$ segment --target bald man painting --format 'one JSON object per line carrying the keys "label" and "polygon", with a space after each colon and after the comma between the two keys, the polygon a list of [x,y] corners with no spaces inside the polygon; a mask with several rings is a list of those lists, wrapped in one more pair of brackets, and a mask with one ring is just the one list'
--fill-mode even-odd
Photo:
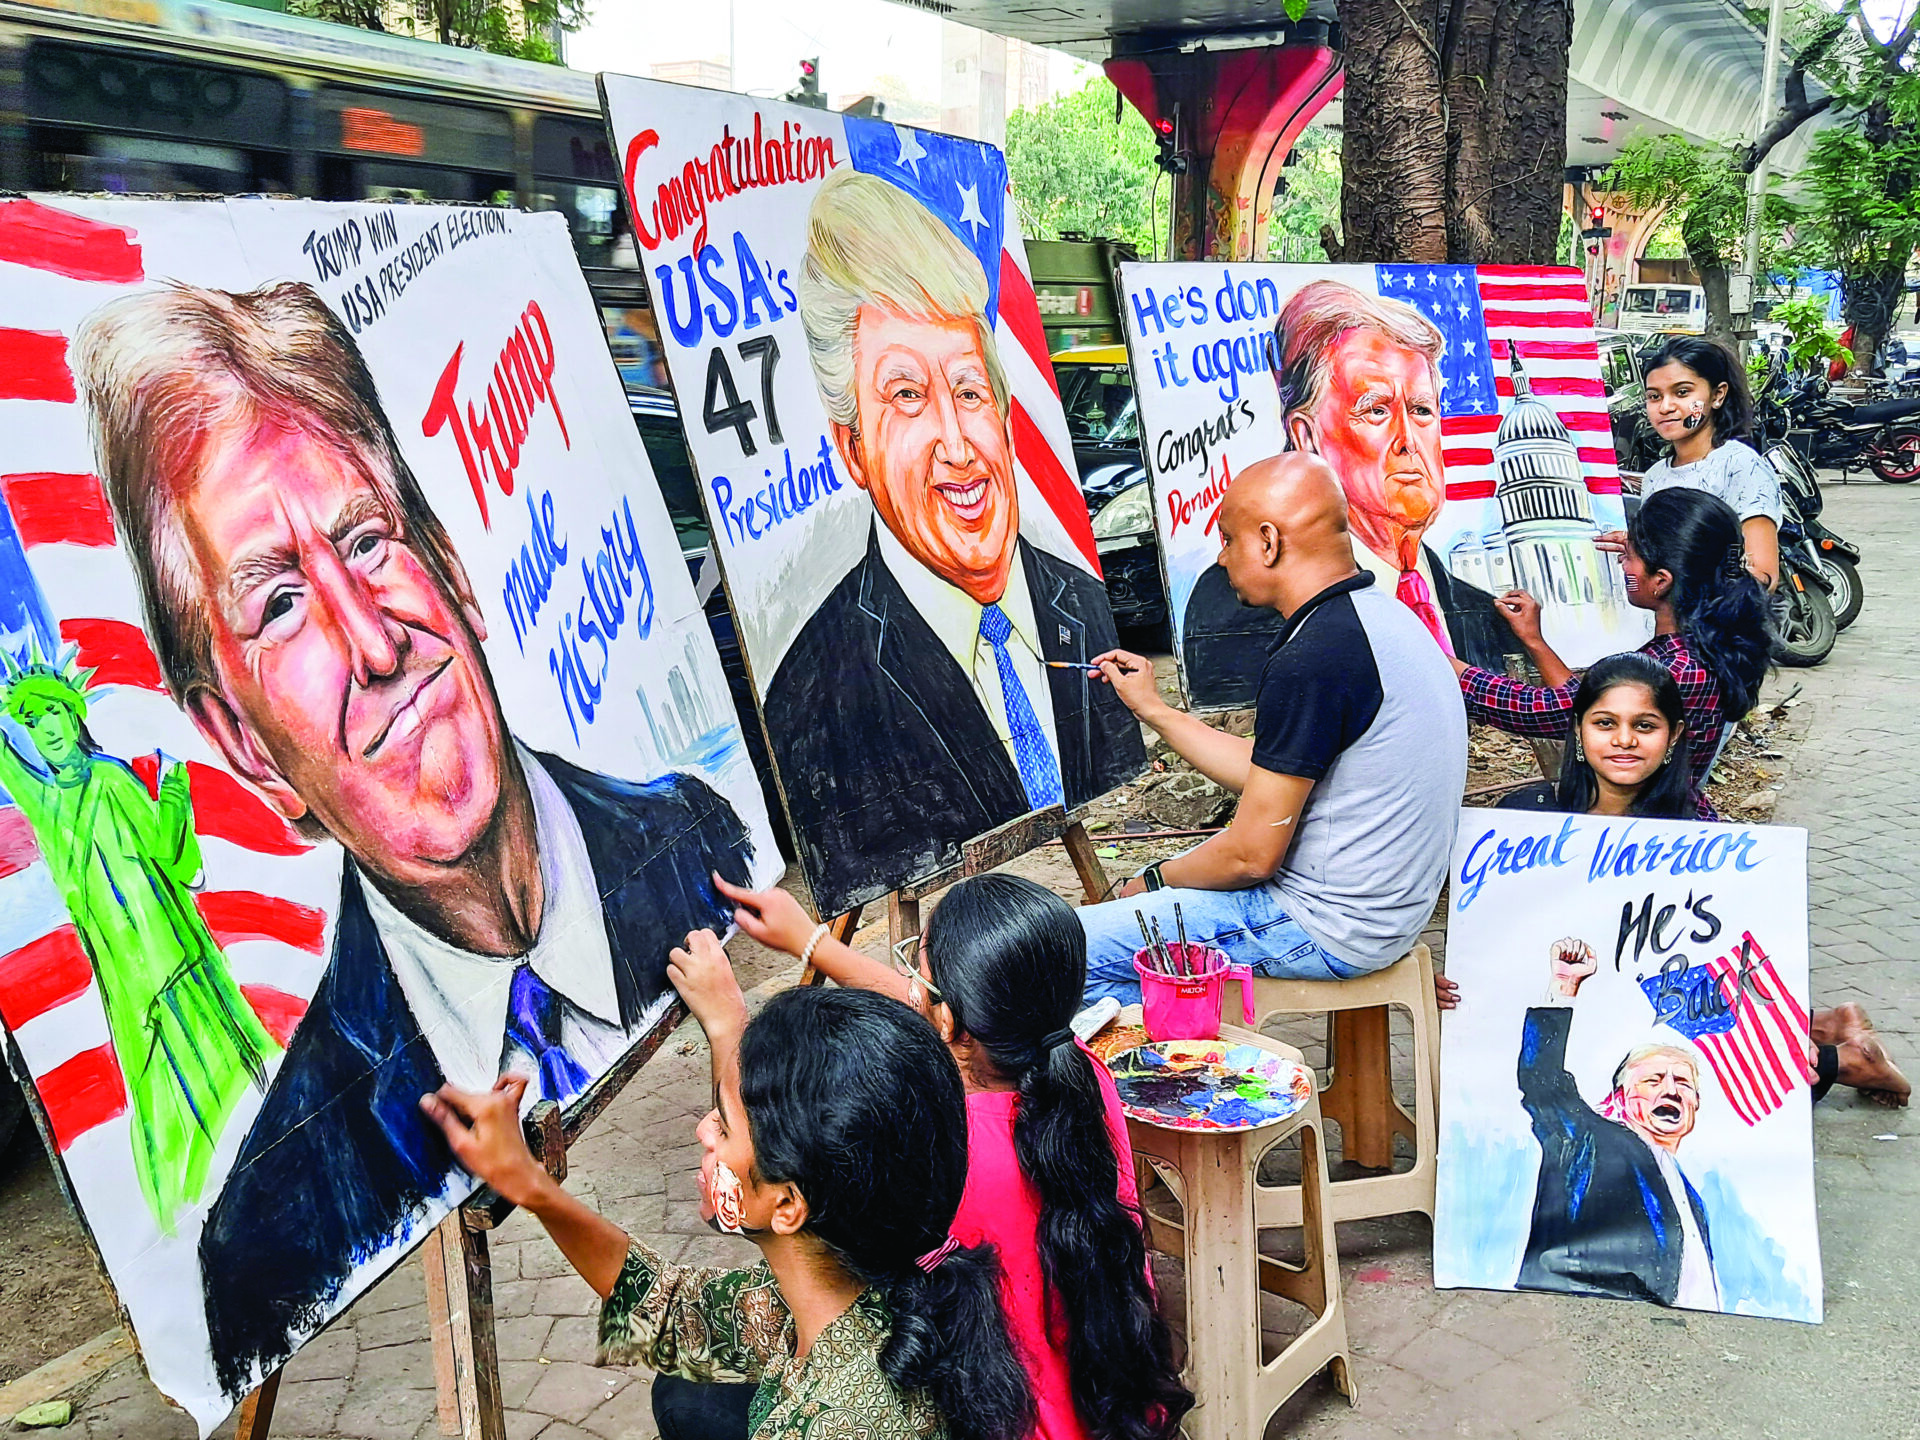
{"label": "bald man painting", "polygon": [[1172,707],[1159,695],[1147,660],[1117,649],[1098,658],[1099,671],[1129,709],[1196,769],[1242,797],[1227,830],[1128,881],[1115,901],[1079,910],[1089,943],[1088,999],[1137,1000],[1138,910],[1174,934],[1176,902],[1189,939],[1211,944],[1262,976],[1345,980],[1389,966],[1407,952],[1431,913],[1447,869],[1466,765],[1466,717],[1449,661],[1420,619],[1355,562],[1342,485],[1326,461],[1294,451],[1250,465],[1229,487],[1220,512],[1220,565],[1242,604],[1275,612],[1279,627],[1260,676],[1253,736],[1232,736]]}

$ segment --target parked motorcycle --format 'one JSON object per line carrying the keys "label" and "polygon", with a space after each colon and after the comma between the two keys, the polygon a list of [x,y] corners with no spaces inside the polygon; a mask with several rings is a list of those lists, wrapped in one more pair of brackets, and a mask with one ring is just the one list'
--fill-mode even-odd
{"label": "parked motorcycle", "polygon": [[1887,483],[1909,483],[1920,478],[1920,396],[1893,398],[1857,405],[1832,398],[1826,376],[1814,374],[1794,382],[1777,366],[1756,400],[1756,419],[1762,442],[1777,442],[1796,432],[1795,446],[1813,465],[1845,469],[1865,467]]}
{"label": "parked motorcycle", "polygon": [[1864,588],[1858,572],[1859,549],[1826,526],[1821,518],[1825,502],[1812,466],[1790,444],[1769,446],[1766,457],[1780,478],[1784,511],[1781,544],[1782,551],[1797,545],[1803,558],[1811,558],[1826,581],[1837,628],[1843,630],[1858,617],[1864,603]]}

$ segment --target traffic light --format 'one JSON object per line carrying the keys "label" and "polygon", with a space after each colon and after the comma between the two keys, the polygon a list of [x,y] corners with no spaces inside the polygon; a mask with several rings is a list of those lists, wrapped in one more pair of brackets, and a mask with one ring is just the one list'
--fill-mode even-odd
{"label": "traffic light", "polygon": [[783,97],[788,101],[817,108],[826,108],[826,99],[820,87],[817,57],[800,60],[799,65],[799,77],[796,86]]}
{"label": "traffic light", "polygon": [[1592,229],[1599,229],[1603,227],[1605,214],[1604,206],[1600,204],[1592,204],[1589,210],[1589,224]]}
{"label": "traffic light", "polygon": [[1187,157],[1178,150],[1176,145],[1177,125],[1177,111],[1174,117],[1161,116],[1153,124],[1158,149],[1157,163],[1162,170],[1170,174],[1181,174],[1186,172],[1188,167]]}

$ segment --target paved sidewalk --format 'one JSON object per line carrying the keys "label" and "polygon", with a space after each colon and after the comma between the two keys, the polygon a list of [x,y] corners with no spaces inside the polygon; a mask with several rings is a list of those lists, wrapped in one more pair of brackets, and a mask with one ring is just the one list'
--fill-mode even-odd
{"label": "paved sidewalk", "polygon": [[[1815,1120],[1827,1319],[1821,1328],[1560,1297],[1432,1290],[1427,1222],[1410,1218],[1344,1227],[1340,1235],[1360,1402],[1350,1409],[1323,1378],[1294,1398],[1267,1433],[1317,1440],[1442,1436],[1576,1440],[1649,1436],[1910,1439],[1920,1435],[1913,1317],[1920,1312],[1920,1266],[1911,1237],[1920,1182],[1920,1131],[1909,1112],[1880,1111],[1836,1090]],[[1867,1007],[1910,1074],[1920,1066],[1920,987],[1905,962],[1920,948],[1920,681],[1920,632],[1912,618],[1920,560],[1920,489],[1867,484],[1829,490],[1828,522],[1865,548],[1866,611],[1823,669],[1781,674],[1773,694],[1801,683],[1815,714],[1776,818],[1812,831],[1814,995],[1821,1006],[1854,999]],[[509,1435],[524,1440],[635,1440],[653,1435],[645,1375],[591,1367],[594,1298],[534,1226],[517,1216],[495,1239],[496,1296]],[[696,1122],[709,1100],[705,1050],[694,1030],[678,1035],[572,1155],[572,1189],[676,1258],[744,1264],[750,1247],[712,1235],[695,1218]],[[420,1268],[409,1262],[289,1365],[274,1434],[289,1440],[390,1440],[438,1435]],[[77,1399],[75,1427],[90,1440],[185,1440],[193,1429],[126,1363]],[[1071,892],[1071,873],[1055,855],[1020,866]],[[885,935],[875,926],[863,938],[877,954]]]}

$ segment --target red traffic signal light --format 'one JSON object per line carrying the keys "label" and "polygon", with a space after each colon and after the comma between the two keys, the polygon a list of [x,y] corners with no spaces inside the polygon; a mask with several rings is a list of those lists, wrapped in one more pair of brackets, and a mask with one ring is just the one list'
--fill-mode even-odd
{"label": "red traffic signal light", "polygon": [[803,77],[810,78],[814,76],[817,68],[815,62],[811,60],[802,60],[800,63],[800,72]]}
{"label": "red traffic signal light", "polygon": [[1592,228],[1602,228],[1604,221],[1604,206],[1597,204],[1590,206],[1590,224]]}
{"label": "red traffic signal light", "polygon": [[1161,137],[1171,137],[1174,132],[1174,122],[1169,118],[1162,117],[1155,122],[1155,128]]}

